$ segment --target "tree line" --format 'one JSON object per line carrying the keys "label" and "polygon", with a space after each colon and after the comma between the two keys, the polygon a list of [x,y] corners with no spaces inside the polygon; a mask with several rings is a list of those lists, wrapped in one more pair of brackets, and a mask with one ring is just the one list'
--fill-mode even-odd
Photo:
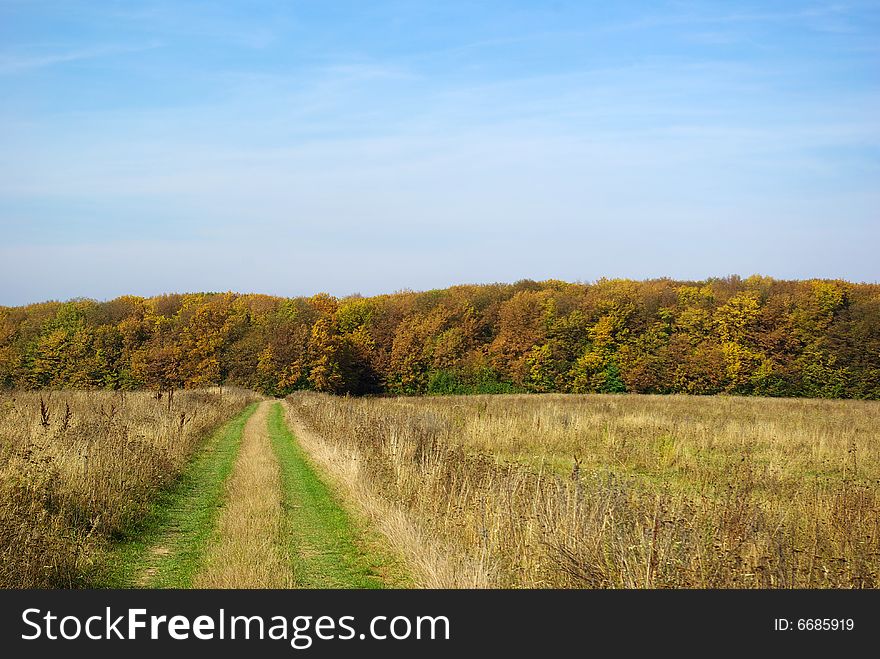
{"label": "tree line", "polygon": [[734,276],[697,281],[603,279],[591,284],[525,280],[512,284],[467,285],[438,290],[339,299],[326,294],[297,298],[221,293],[171,294],[148,298],[125,296],[105,302],[83,299],[0,308],[0,386],[7,388],[173,389],[236,384],[279,396],[304,388],[340,394],[441,394],[531,392],[616,392],[761,395],[880,399],[880,285],[831,280],[782,281],[756,275],[745,279]]}

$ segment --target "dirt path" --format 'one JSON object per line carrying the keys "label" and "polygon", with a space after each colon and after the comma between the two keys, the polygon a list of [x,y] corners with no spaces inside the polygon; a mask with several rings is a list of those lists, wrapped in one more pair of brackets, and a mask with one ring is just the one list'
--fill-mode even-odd
{"label": "dirt path", "polygon": [[112,587],[187,588],[192,586],[193,576],[200,568],[205,550],[212,536],[224,496],[225,483],[235,464],[244,427],[258,405],[253,404],[212,434],[173,487],[161,494],[141,529],[113,549],[112,564],[116,567],[105,586]]}
{"label": "dirt path", "polygon": [[150,528],[117,551],[119,571],[112,586],[163,588],[374,588],[405,585],[407,578],[394,559],[360,521],[353,520],[288,428],[281,402],[266,401],[253,405],[214,434],[175,487],[165,495]]}
{"label": "dirt path", "polygon": [[279,465],[267,432],[268,413],[272,403],[262,402],[244,428],[239,455],[226,487],[226,503],[219,517],[214,541],[208,548],[203,567],[195,576],[193,586],[200,588],[287,588],[293,585],[293,578],[284,548],[282,495]]}
{"label": "dirt path", "polygon": [[281,478],[284,494],[285,528],[288,545],[288,559],[293,568],[296,586],[303,588],[380,588],[400,584],[399,571],[393,567],[394,559],[368,538],[364,528],[355,522],[335,494],[328,486],[287,426],[283,405],[275,402],[269,414],[269,433],[281,467]]}

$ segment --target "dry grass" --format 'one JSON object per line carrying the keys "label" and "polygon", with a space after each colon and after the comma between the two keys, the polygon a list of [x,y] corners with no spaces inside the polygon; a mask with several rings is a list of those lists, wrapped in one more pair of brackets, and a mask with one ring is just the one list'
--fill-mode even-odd
{"label": "dry grass", "polygon": [[477,562],[453,550],[429,535],[428,529],[419,524],[411,511],[380,495],[374,488],[374,482],[366,472],[368,466],[354,447],[342,442],[327,441],[323,436],[309,430],[288,403],[286,418],[299,443],[325,475],[329,476],[336,491],[342,495],[348,505],[356,507],[359,513],[365,516],[371,528],[380,533],[391,552],[403,559],[409,567],[417,586],[427,588],[484,588],[489,586],[485,572]]}
{"label": "dry grass", "polygon": [[880,404],[875,402],[795,400],[718,397],[569,396],[563,395],[377,399],[346,399],[303,393],[289,398],[292,416],[306,429],[299,434],[310,450],[320,443],[325,466],[345,475],[349,491],[376,515],[391,512],[411,527],[397,542],[412,545],[408,556],[421,555],[422,585],[520,587],[636,587],[877,588],[880,577]]}
{"label": "dry grass", "polygon": [[0,394],[0,587],[68,587],[89,585],[102,566],[103,550],[108,542],[144,517],[157,493],[174,480],[209,430],[226,420],[256,398],[251,392],[224,389],[223,394],[206,390],[178,392],[169,408],[167,396],[158,401],[151,393],[87,392],[17,392]]}
{"label": "dry grass", "polygon": [[239,456],[226,487],[226,503],[219,518],[215,542],[209,547],[203,569],[194,578],[194,588],[291,588],[293,582],[281,539],[283,528],[282,494],[278,461],[272,449],[267,430],[267,416],[270,403],[263,402],[247,423],[244,430]]}

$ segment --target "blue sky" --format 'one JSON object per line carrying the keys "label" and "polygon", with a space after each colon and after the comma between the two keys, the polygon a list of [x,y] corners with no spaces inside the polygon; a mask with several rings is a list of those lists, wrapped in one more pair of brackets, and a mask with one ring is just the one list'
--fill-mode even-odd
{"label": "blue sky", "polygon": [[105,2],[0,0],[0,303],[216,289],[294,295],[326,291],[339,295],[441,287],[457,283],[553,278],[588,281],[605,276],[698,278],[758,273],[784,278],[841,277],[862,282],[880,278],[880,2],[852,2],[316,1],[190,2],[179,0]]}

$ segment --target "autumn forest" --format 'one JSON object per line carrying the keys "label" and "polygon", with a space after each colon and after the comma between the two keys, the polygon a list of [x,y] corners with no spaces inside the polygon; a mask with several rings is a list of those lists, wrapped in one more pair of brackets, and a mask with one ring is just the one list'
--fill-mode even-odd
{"label": "autumn forest", "polygon": [[756,275],[745,279],[734,276],[698,282],[603,280],[590,284],[526,280],[511,284],[467,285],[440,290],[337,299],[325,294],[299,299],[229,293],[170,294],[149,298],[126,296],[104,302],[83,299],[0,308],[0,386],[5,388],[148,389],[159,391],[220,385],[238,385],[281,397],[301,388],[346,395],[549,392],[736,394],[740,395],[880,399],[880,285],[827,280],[782,281]]}

